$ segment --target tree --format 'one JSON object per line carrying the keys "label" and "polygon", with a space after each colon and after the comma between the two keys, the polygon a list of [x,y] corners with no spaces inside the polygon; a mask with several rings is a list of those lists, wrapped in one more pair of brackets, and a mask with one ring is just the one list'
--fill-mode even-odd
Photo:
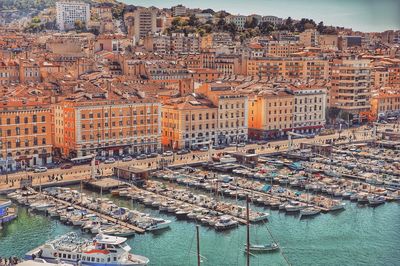
{"label": "tree", "polygon": [[248,19],[245,23],[244,27],[250,29],[255,29],[253,28],[257,27],[258,23],[258,20],[257,19],[253,17],[250,22],[249,20],[248,22]]}
{"label": "tree", "polygon": [[322,33],[326,27],[324,25],[322,21],[318,23],[317,27],[317,31],[320,33]]}
{"label": "tree", "polygon": [[299,32],[303,32],[307,29],[312,29],[316,27],[316,24],[312,19],[302,18],[299,22],[294,25],[295,29]]}
{"label": "tree", "polygon": [[188,25],[191,26],[195,27],[199,26],[199,21],[197,17],[193,14],[189,17]]}
{"label": "tree", "polygon": [[204,11],[203,9],[201,13],[206,14],[215,14],[215,11],[212,9],[204,9]]}
{"label": "tree", "polygon": [[80,21],[82,20],[76,20],[74,24],[74,26],[77,31],[81,31],[85,30],[86,27],[85,22]]}
{"label": "tree", "polygon": [[259,29],[261,33],[265,35],[269,35],[273,30],[274,32],[274,24],[270,22],[263,22],[259,25]]}

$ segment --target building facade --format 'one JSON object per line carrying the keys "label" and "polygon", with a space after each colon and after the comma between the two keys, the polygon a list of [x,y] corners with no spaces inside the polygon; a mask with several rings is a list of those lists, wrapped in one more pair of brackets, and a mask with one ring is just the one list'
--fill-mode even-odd
{"label": "building facade", "polygon": [[0,172],[3,173],[6,171],[21,169],[25,169],[28,167],[41,166],[52,162],[52,149],[53,145],[52,132],[52,108],[48,105],[41,104],[36,102],[14,102],[0,108]]}
{"label": "building facade", "polygon": [[80,21],[87,26],[89,23],[91,14],[90,11],[90,5],[86,3],[82,2],[77,2],[71,1],[73,2],[60,1],[62,2],[56,2],[56,20],[59,30],[63,31],[75,28],[75,22]]}
{"label": "building facade", "polygon": [[55,108],[55,145],[59,153],[69,158],[77,158],[91,154],[95,154],[103,156],[116,156],[124,154],[135,154],[155,152],[159,151],[160,147],[161,121],[161,107],[159,103],[150,100],[114,101],[109,101],[79,102],[65,101],[59,104]]}
{"label": "building facade", "polygon": [[332,77],[329,104],[330,102],[330,107],[336,107],[347,112],[355,114],[365,111],[369,111],[370,107],[371,89],[371,74],[370,61],[366,59],[335,59],[332,63]]}

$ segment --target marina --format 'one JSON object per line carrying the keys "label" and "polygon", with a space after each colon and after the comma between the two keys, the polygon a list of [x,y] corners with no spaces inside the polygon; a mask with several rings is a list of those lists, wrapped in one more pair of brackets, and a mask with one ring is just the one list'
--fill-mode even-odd
{"label": "marina", "polygon": [[[308,160],[288,159],[284,156],[262,157],[251,167],[224,156],[225,163],[215,162],[193,167],[182,167],[153,171],[137,186],[118,177],[107,177],[83,186],[57,187],[18,190],[7,195],[18,207],[18,211],[22,216],[3,229],[3,235],[21,219],[39,219],[57,228],[58,234],[42,240],[58,239],[61,233],[74,232],[85,237],[102,233],[126,238],[135,248],[135,252],[149,258],[152,265],[163,265],[158,253],[151,248],[154,244],[165,250],[165,240],[175,244],[182,250],[173,254],[175,259],[186,261],[185,265],[195,264],[195,247],[192,243],[196,225],[200,226],[202,242],[201,255],[205,265],[225,265],[226,259],[218,258],[215,253],[227,247],[231,247],[233,259],[228,259],[230,265],[243,265],[248,251],[252,262],[263,264],[273,262],[277,265],[287,264],[287,260],[299,259],[304,261],[304,255],[299,256],[294,239],[336,234],[333,230],[323,231],[327,223],[334,228],[346,228],[348,235],[355,225],[352,216],[369,216],[362,220],[363,227],[374,232],[378,229],[386,233],[379,221],[383,219],[389,224],[396,225],[394,215],[399,214],[399,204],[394,202],[399,200],[399,191],[396,187],[398,165],[390,157],[370,160],[363,152],[374,153],[376,147],[359,145],[356,149],[346,150],[337,146],[330,156],[314,154]],[[356,265],[363,260],[358,248],[354,250],[356,255],[353,259]],[[36,247],[26,242],[27,246],[17,255],[21,256]],[[388,237],[394,242],[397,237],[385,233],[385,239],[373,235],[385,243]],[[251,240],[247,246],[245,237],[247,231]],[[313,254],[319,254],[315,246],[311,244]],[[229,235],[232,243],[228,244],[224,238]],[[383,216],[369,215],[383,212]],[[336,246],[336,252],[345,252]],[[359,233],[355,237],[368,237]],[[246,209],[246,197],[250,205]],[[384,258],[389,264],[392,258]],[[373,221],[373,229],[368,220]],[[220,247],[210,241],[220,243]],[[350,223],[345,226],[339,223]],[[167,256],[171,253],[161,253]],[[183,237],[181,231],[186,232]]]}

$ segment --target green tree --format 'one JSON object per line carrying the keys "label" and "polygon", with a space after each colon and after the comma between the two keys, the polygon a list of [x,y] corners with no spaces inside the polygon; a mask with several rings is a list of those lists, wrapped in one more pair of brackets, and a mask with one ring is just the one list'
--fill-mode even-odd
{"label": "green tree", "polygon": [[267,35],[271,34],[272,30],[273,32],[275,28],[273,23],[269,22],[263,22],[259,25],[259,29],[262,34]]}
{"label": "green tree", "polygon": [[86,29],[86,27],[85,22],[84,22],[80,20],[76,20],[74,23],[74,26],[76,30],[80,32]]}

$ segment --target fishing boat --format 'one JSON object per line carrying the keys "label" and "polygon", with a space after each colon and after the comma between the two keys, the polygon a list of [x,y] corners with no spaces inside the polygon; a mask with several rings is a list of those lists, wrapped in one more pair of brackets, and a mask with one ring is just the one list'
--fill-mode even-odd
{"label": "fishing boat", "polygon": [[60,260],[77,265],[100,265],[107,266],[112,265],[135,266],[144,266],[149,263],[149,259],[143,256],[137,255],[130,253],[131,248],[126,242],[127,238],[99,234],[92,240],[79,238],[76,233],[71,232],[56,239],[48,242],[26,253],[25,258],[31,260],[35,258],[40,258],[51,263]]}

